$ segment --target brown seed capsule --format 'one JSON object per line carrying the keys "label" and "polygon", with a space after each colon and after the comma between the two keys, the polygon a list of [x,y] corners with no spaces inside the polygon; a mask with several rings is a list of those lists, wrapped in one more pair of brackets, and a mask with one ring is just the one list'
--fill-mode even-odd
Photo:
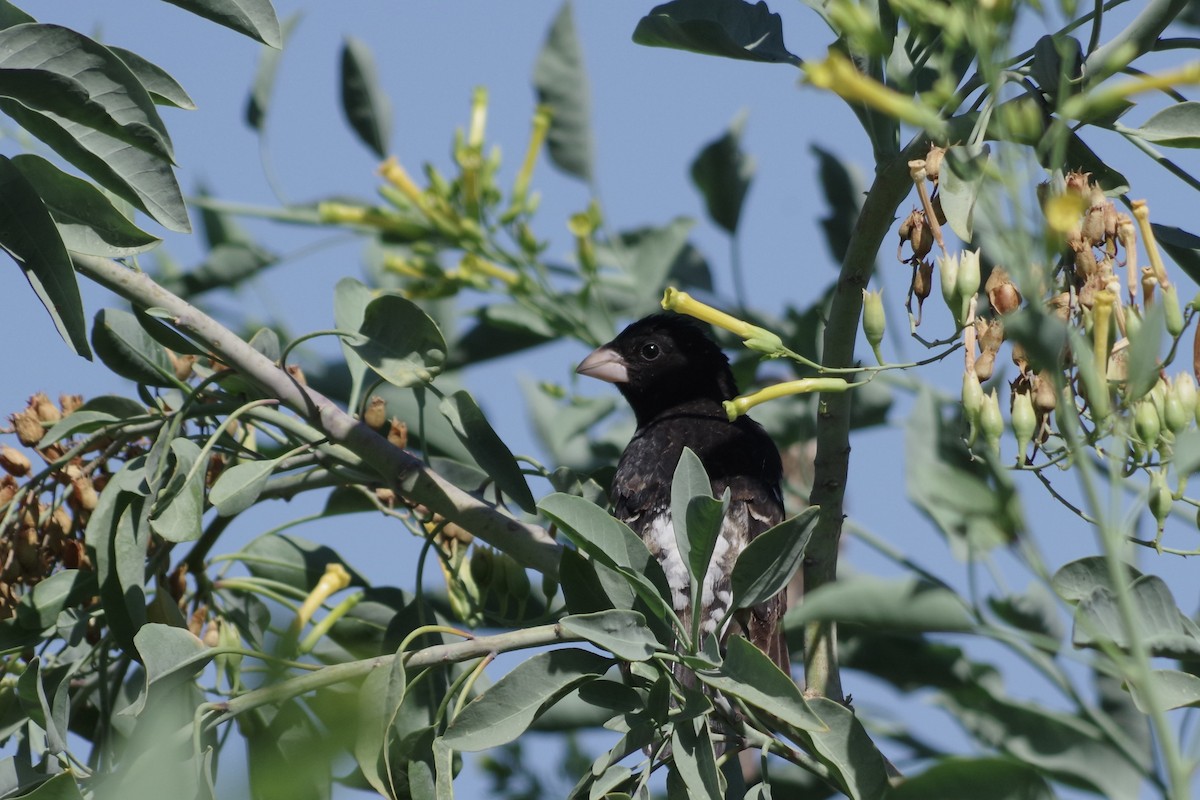
{"label": "brown seed capsule", "polygon": [[929,295],[931,291],[932,281],[933,266],[932,262],[922,261],[915,272],[912,287],[914,295],[918,298],[919,302],[923,302]]}
{"label": "brown seed capsule", "polygon": [[224,471],[226,467],[228,459],[223,453],[212,453],[206,466],[205,481],[205,486],[210,489]]}
{"label": "brown seed capsule", "polygon": [[5,474],[0,477],[0,508],[4,507],[12,500],[16,493],[18,488],[18,484],[12,476]]}
{"label": "brown seed capsule", "polygon": [[387,436],[388,441],[395,446],[402,449],[407,448],[407,424],[395,418],[391,418],[390,427]]}
{"label": "brown seed capsule", "polygon": [[1033,397],[1035,410],[1044,415],[1053,411],[1057,405],[1057,394],[1055,390],[1054,381],[1049,372],[1044,371],[1035,375],[1032,383],[1033,389]]}
{"label": "brown seed capsule", "polygon": [[187,580],[188,568],[186,562],[181,562],[177,568],[169,575],[167,583],[169,592],[171,596],[177,603],[185,596],[187,589]]}
{"label": "brown seed capsule", "polygon": [[386,402],[381,396],[375,395],[370,398],[363,416],[363,420],[367,426],[375,430],[380,429],[387,422],[386,409]]}
{"label": "brown seed capsule", "polygon": [[936,185],[938,184],[940,172],[940,167],[942,163],[947,149],[936,145],[931,145],[925,160],[925,169],[927,178]]}
{"label": "brown seed capsule", "polygon": [[44,428],[37,414],[31,409],[26,409],[9,417],[21,444],[30,447],[36,445],[44,435]]}
{"label": "brown seed capsule", "polygon": [[22,452],[12,447],[5,445],[0,448],[0,467],[9,474],[16,477],[22,477],[28,474],[31,468],[31,463],[28,457]]}
{"label": "brown seed capsule", "polygon": [[1003,315],[1016,311],[1022,300],[1021,295],[1004,268],[996,266],[992,270],[985,284],[985,290],[992,308],[999,314]]}
{"label": "brown seed capsule", "polygon": [[979,382],[984,382],[988,380],[992,377],[994,370],[996,356],[995,352],[988,351],[980,354],[974,364],[974,369],[975,375]]}
{"label": "brown seed capsule", "polygon": [[38,529],[31,527],[22,527],[18,533],[14,546],[14,554],[21,567],[24,574],[32,576],[40,572],[41,563],[39,555],[40,542]]}
{"label": "brown seed capsule", "polygon": [[175,376],[180,381],[186,381],[192,376],[194,365],[198,357],[193,354],[184,355],[180,356],[169,350],[167,352],[171,362]]}
{"label": "brown seed capsule", "polygon": [[72,529],[72,519],[70,515],[63,506],[60,505],[54,509],[46,526],[47,535],[56,540],[60,540],[69,537]]}
{"label": "brown seed capsule", "polygon": [[1071,172],[1066,177],[1066,191],[1077,194],[1082,197],[1088,197],[1090,193],[1090,177],[1091,173]]}
{"label": "brown seed capsule", "polygon": [[74,539],[68,539],[61,543],[59,550],[59,556],[64,566],[69,569],[78,569],[83,567],[86,560],[86,556],[83,543]]}
{"label": "brown seed capsule", "polygon": [[45,393],[39,392],[29,398],[29,409],[33,411],[41,422],[46,423],[51,425],[61,419],[62,415],[60,411]]}
{"label": "brown seed capsule", "polygon": [[199,636],[204,627],[208,614],[208,609],[206,605],[201,605],[189,616],[188,625],[188,629],[194,635]]}
{"label": "brown seed capsule", "polygon": [[71,395],[65,394],[61,394],[59,398],[59,404],[63,417],[72,413],[84,404],[84,397],[80,394]]}
{"label": "brown seed capsule", "polygon": [[85,476],[72,480],[72,487],[74,495],[79,508],[85,511],[91,511],[95,509],[98,502],[99,496],[90,478]]}

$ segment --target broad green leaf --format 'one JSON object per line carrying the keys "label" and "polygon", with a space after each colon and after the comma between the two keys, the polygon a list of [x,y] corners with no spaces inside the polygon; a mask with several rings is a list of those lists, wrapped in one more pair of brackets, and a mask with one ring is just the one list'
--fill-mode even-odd
{"label": "broad green leaf", "polygon": [[[1008,475],[989,461],[969,453],[962,438],[965,426],[960,417],[947,420],[941,409],[945,404],[928,391],[921,391],[907,425],[906,438],[907,469],[905,469],[908,494],[918,508],[931,517],[948,539],[957,554],[964,557],[1012,542],[1025,528],[1019,497]],[[956,401],[951,405],[957,415],[962,413]]]}
{"label": "broad green leaf", "polygon": [[633,35],[633,42],[643,45],[672,48],[748,61],[801,65],[801,60],[786,49],[783,40],[782,22],[778,14],[770,12],[764,1],[753,5],[741,0],[675,0],[655,7],[639,21]]}
{"label": "broad green leaf", "polygon": [[699,671],[696,676],[706,685],[738,698],[750,705],[762,710],[801,730],[818,731],[827,729],[825,723],[813,710],[790,675],[785,674],[769,657],[741,636],[731,636],[727,643],[727,651],[719,669],[712,671]]}
{"label": "broad green leaf", "polygon": [[359,331],[360,338],[347,342],[379,376],[399,388],[407,388],[420,383],[432,381],[440,372],[446,356],[446,344],[436,324],[419,306],[397,294],[380,294],[367,304]]}
{"label": "broad green leaf", "polygon": [[52,754],[60,753],[65,747],[65,730],[59,731],[47,697],[41,666],[41,658],[33,657],[17,680],[16,694],[28,718],[46,730],[47,746]]}
{"label": "broad green leaf", "polygon": [[28,131],[51,147],[56,153],[81,170],[102,186],[151,216],[160,224],[171,230],[186,233],[191,231],[186,207],[170,161],[95,130],[49,112],[35,111],[15,101],[0,98],[0,109]]}
{"label": "broad green leaf", "polygon": [[69,772],[63,772],[52,777],[39,785],[32,791],[26,794],[20,795],[21,800],[83,800],[83,796],[78,787],[74,774]]}
{"label": "broad green leaf", "polygon": [[721,800],[724,796],[722,777],[717,768],[711,737],[708,730],[707,717],[700,716],[696,718],[677,720],[672,729],[672,760],[674,769],[686,787],[688,797],[694,800],[705,798],[709,800]]}
{"label": "broad green leaf", "polygon": [[[1070,603],[1077,603],[1089,597],[1097,587],[1113,589],[1106,559],[1100,556],[1090,556],[1070,562],[1059,569],[1052,578],[1052,587],[1061,598]],[[1130,583],[1143,574],[1133,566],[1126,564],[1122,566]]]}
{"label": "broad green leaf", "polygon": [[255,277],[266,268],[277,263],[279,259],[275,254],[252,243],[229,242],[216,245],[210,248],[203,261],[186,272],[169,275],[159,275],[159,282],[166,289],[185,298],[190,298],[209,291],[233,288]]}
{"label": "broad green leaf", "polygon": [[889,785],[884,759],[853,711],[844,705],[822,697],[815,697],[809,704],[812,711],[816,713],[825,724],[822,730],[801,731],[800,740],[808,745],[804,747],[830,770],[835,782],[851,800],[875,800],[884,797]]}
{"label": "broad green leaf", "polygon": [[[706,571],[716,537],[719,532],[719,517],[715,528],[709,518],[699,524],[694,536],[689,533],[690,520],[688,514],[691,502],[695,498],[706,498],[712,500],[711,482],[698,456],[689,448],[685,447],[673,474],[671,493],[671,510],[672,525],[679,554],[684,564],[688,567],[693,596]],[[693,542],[700,548],[693,558]]]}
{"label": "broad green leaf", "polygon": [[1129,132],[1146,140],[1164,146],[1184,148],[1200,148],[1200,102],[1192,101],[1182,101],[1157,112],[1139,127]]}
{"label": "broad green leaf", "polygon": [[8,158],[0,156],[0,246],[16,261],[38,298],[49,313],[59,333],[77,354],[90,359],[83,306],[72,263],[50,213],[35,187]]}
{"label": "broad green leaf", "polygon": [[1016,593],[1001,597],[988,597],[988,604],[994,613],[1010,625],[1026,631],[1043,635],[1055,641],[1061,641],[1065,634],[1055,597],[1042,584],[1032,584],[1028,591],[1022,594]]}
{"label": "broad green leaf", "polygon": [[166,540],[172,542],[184,542],[197,540],[202,532],[201,522],[204,509],[204,484],[207,464],[199,463],[201,448],[195,442],[182,437],[171,440],[170,447],[171,474],[166,484],[154,499],[150,519],[151,530]]}
{"label": "broad green leaf", "polygon": [[661,565],[649,552],[639,537],[626,525],[613,517],[602,508],[582,498],[555,492],[543,498],[538,504],[539,510],[558,524],[563,533],[579,548],[600,564],[620,572],[631,584],[640,597],[653,605],[656,598],[660,606],[671,596]]}
{"label": "broad green leaf", "polygon": [[[687,217],[678,217],[664,225],[621,232],[619,242],[597,248],[598,258],[613,267],[612,271],[602,272],[601,290],[607,302],[623,316],[638,317],[661,310],[658,301],[664,288],[687,267],[696,253],[686,240],[695,222]],[[612,330],[597,336],[598,341],[605,341],[612,337]]]}
{"label": "broad green leaf", "polygon": [[282,48],[283,39],[273,6],[269,0],[164,0],[170,3],[216,23],[255,39],[273,48]]}
{"label": "broad green leaf", "polygon": [[535,513],[536,507],[535,501],[519,465],[508,448],[494,430],[469,392],[461,390],[447,397],[439,404],[439,410],[449,422],[455,433],[477,463],[501,491],[528,513]]}
{"label": "broad green leaf", "polygon": [[347,37],[343,43],[340,66],[341,96],[342,108],[351,127],[362,142],[380,158],[385,158],[388,154],[391,124],[391,107],[380,83],[374,58],[367,44],[353,37]]}
{"label": "broad green leaf", "polygon": [[123,648],[133,649],[133,636],[146,619],[144,588],[139,584],[145,569],[145,553],[150,538],[145,517],[146,493],[144,456],[140,456],[125,463],[104,489],[85,529],[85,541],[91,554],[100,588],[99,595],[108,627]]}
{"label": "broad green leaf", "polygon": [[196,110],[195,103],[179,83],[165,70],[136,53],[110,44],[107,48],[119,57],[133,73],[155,102],[186,110]]}
{"label": "broad green leaf", "polygon": [[1200,237],[1176,227],[1151,223],[1152,228],[1158,243],[1187,275],[1196,283],[1200,283]]}
{"label": "broad green leaf", "polygon": [[1144,314],[1142,323],[1130,337],[1130,344],[1127,361],[1126,394],[1130,401],[1138,400],[1145,396],[1159,379],[1159,354],[1163,337],[1165,333],[1164,308],[1163,303],[1156,303],[1143,310]]}
{"label": "broad green leaf", "polygon": [[384,754],[392,724],[404,696],[407,681],[402,659],[397,655],[390,668],[380,668],[371,672],[363,682],[358,693],[358,702],[359,713],[353,750],[355,758],[367,781],[383,796],[391,796],[384,759]]}
{"label": "broad green leaf", "polygon": [[273,458],[239,463],[221,473],[209,494],[209,502],[216,508],[219,515],[225,517],[233,516],[251,507],[257,500],[278,464]]}
{"label": "broad green leaf", "polygon": [[37,22],[34,18],[22,10],[6,0],[0,0],[0,28],[5,28],[20,24]]}
{"label": "broad green leaf", "polygon": [[940,172],[938,192],[947,221],[954,233],[965,243],[973,240],[973,216],[979,191],[983,183],[990,151],[988,145],[955,145],[947,149]]}
{"label": "broad green leaf", "polygon": [[450,724],[443,737],[448,746],[460,751],[473,752],[499,746],[517,738],[543,710],[569,691],[604,674],[613,663],[610,659],[584,650],[565,648],[536,655],[519,665],[467,705]]}
{"label": "broad green leaf", "polygon": [[32,23],[0,29],[0,93],[33,110],[48,112],[101,132],[110,137],[169,161],[173,159],[170,138],[149,94],[120,57],[99,43],[65,27]]}
{"label": "broad green leaf", "polygon": [[751,607],[770,599],[787,586],[802,562],[804,552],[819,514],[819,506],[810,506],[796,516],[779,524],[756,537],[739,555],[732,572],[731,581],[735,608]]}
{"label": "broad green leaf", "polygon": [[16,619],[19,625],[30,630],[43,631],[55,625],[59,615],[64,609],[76,607],[96,594],[97,586],[94,572],[85,570],[64,569],[41,581],[22,597],[16,608]]}
{"label": "broad green leaf", "polygon": [[311,718],[305,702],[292,698],[277,708],[259,709],[252,712],[259,724],[245,727],[246,749],[250,790],[246,796],[253,798],[288,798],[292,800],[328,800],[331,795],[332,779],[330,763],[344,752],[343,746],[330,736],[328,731],[319,730]]}
{"label": "broad green leaf", "polygon": [[176,385],[174,371],[166,351],[146,333],[133,314],[117,309],[107,308],[98,312],[95,318],[92,334],[92,344],[102,362],[111,370],[122,377],[150,386],[171,387]]}
{"label": "broad green leaf", "polygon": [[169,688],[189,681],[197,677],[214,655],[196,636],[185,629],[157,623],[148,623],[141,628],[135,638],[139,654],[145,667],[148,687]]}
{"label": "broad green leaf", "polygon": [[856,577],[831,583],[805,595],[804,602],[788,612],[788,625],[821,621],[833,621],[859,624],[890,631],[971,631],[973,624],[962,599],[949,589],[914,579],[886,580],[869,577]]}
{"label": "broad green leaf", "polygon": [[862,204],[863,189],[860,179],[850,165],[831,152],[813,143],[809,149],[819,161],[818,175],[828,212],[820,221],[834,264],[841,264],[845,257]]}
{"label": "broad green leaf", "polygon": [[[336,283],[333,301],[334,318],[338,331],[356,331],[361,327],[366,307],[374,296],[374,292],[360,281],[351,277],[344,277]],[[360,397],[362,382],[367,371],[366,363],[344,337],[340,337],[341,348],[351,379],[351,396],[361,401]]]}
{"label": "broad green leaf", "polygon": [[[274,27],[274,41],[259,40],[271,46],[261,52],[255,74],[250,95],[247,100],[245,115],[246,122],[252,129],[261,134],[264,128],[269,109],[271,96],[284,46],[301,17],[299,12],[293,14],[285,20],[281,29],[272,8],[270,11],[271,23]],[[252,3],[270,6],[269,0],[247,0]],[[239,0],[215,0],[219,2],[235,3]]]}
{"label": "broad green leaf", "polygon": [[92,433],[122,420],[148,415],[145,406],[135,400],[113,395],[106,395],[91,399],[51,427],[37,445],[38,450],[70,436]]}
{"label": "broad green leaf", "polygon": [[[1200,637],[1195,624],[1179,610],[1166,583],[1156,576],[1146,575],[1134,580],[1130,587],[1136,613],[1136,634],[1153,655],[1200,661]],[[1077,605],[1072,642],[1077,647],[1098,647],[1103,641],[1128,649],[1130,642],[1114,591],[1101,585]]]}
{"label": "broad green leaf", "polygon": [[550,109],[551,117],[546,143],[551,162],[568,174],[588,182],[593,178],[594,160],[590,113],[590,95],[580,44],[574,23],[572,7],[569,0],[565,0],[551,26],[534,68],[533,82],[539,103]]}
{"label": "broad green leaf", "polygon": [[918,775],[908,776],[887,794],[888,800],[958,800],[968,797],[974,800],[1053,800],[1055,795],[1045,780],[1033,767],[1011,759],[952,757],[940,760]]}
{"label": "broad green leaf", "polygon": [[338,562],[351,576],[351,586],[366,586],[367,582],[355,569],[341,559],[338,553],[328,546],[314,543],[300,537],[267,533],[253,540],[235,555],[253,575],[279,581],[306,592],[311,591],[324,574],[328,565]]}
{"label": "broad green leaf", "polygon": [[596,645],[610,651],[619,658],[630,661],[645,661],[662,647],[648,627],[645,618],[639,613],[626,610],[607,610],[588,614],[580,614],[564,617],[560,623],[564,629],[584,638]]}
{"label": "broad green leaf", "polygon": [[744,113],[737,116],[724,134],[706,145],[691,164],[690,173],[693,182],[704,197],[707,211],[712,220],[731,235],[736,234],[744,200],[756,170],[754,159],[741,149],[741,138],[746,118]]}
{"label": "broad green leaf", "polygon": [[[574,614],[587,614],[599,612],[618,606],[607,594],[603,583],[599,577],[597,563],[585,557],[577,550],[566,548],[562,553],[559,566],[559,579],[568,611]],[[632,590],[629,589],[629,604],[632,605]]]}
{"label": "broad green leaf", "polygon": [[40,196],[58,227],[60,235],[67,250],[105,257],[117,258],[144,252],[156,246],[162,240],[137,227],[124,216],[100,190],[87,182],[62,171],[45,159],[30,153],[13,157],[12,162]]}
{"label": "broad green leaf", "polygon": [[1136,683],[1129,684],[1133,700],[1139,710],[1145,714],[1151,714],[1157,711],[1165,711],[1177,708],[1200,705],[1200,678],[1190,673],[1170,669],[1152,670],[1150,675],[1153,686],[1153,705],[1147,692]]}

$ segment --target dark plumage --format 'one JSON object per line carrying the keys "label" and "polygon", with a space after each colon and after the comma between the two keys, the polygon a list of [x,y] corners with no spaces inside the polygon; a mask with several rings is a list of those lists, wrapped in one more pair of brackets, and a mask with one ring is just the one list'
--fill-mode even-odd
{"label": "dark plumage", "polygon": [[[678,552],[671,523],[670,499],[673,474],[685,446],[697,453],[711,480],[715,497],[730,489],[730,504],[702,590],[702,632],[711,633],[731,603],[730,574],[740,552],[756,536],[782,521],[781,462],[777,449],[761,426],[744,416],[730,423],[721,403],[736,396],[737,389],[727,358],[718,346],[689,318],[672,314],[657,314],[633,323],[609,343],[593,352],[579,366],[577,372],[614,383],[635,411],[637,430],[621,456],[610,492],[616,515],[638,533],[665,568],[676,611],[687,621],[692,601],[685,568]],[[777,625],[786,605],[782,594],[736,618],[750,640],[788,672],[788,653]]]}

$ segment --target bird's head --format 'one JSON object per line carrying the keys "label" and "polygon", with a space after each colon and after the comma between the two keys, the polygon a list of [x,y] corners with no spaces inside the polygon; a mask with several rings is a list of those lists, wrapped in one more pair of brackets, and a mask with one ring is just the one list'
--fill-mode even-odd
{"label": "bird's head", "polygon": [[737,389],[727,358],[716,343],[690,318],[675,314],[656,314],[632,323],[614,339],[591,353],[577,368],[576,372],[615,384],[631,405],[640,424],[651,419],[662,411],[688,402],[710,400],[718,404],[735,396]]}

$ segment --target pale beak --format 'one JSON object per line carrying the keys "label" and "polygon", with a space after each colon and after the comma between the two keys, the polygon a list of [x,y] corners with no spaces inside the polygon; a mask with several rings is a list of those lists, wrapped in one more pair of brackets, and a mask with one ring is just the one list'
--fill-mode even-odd
{"label": "pale beak", "polygon": [[628,365],[618,352],[607,346],[603,346],[594,351],[580,363],[576,370],[576,373],[616,384],[621,384],[629,382]]}

